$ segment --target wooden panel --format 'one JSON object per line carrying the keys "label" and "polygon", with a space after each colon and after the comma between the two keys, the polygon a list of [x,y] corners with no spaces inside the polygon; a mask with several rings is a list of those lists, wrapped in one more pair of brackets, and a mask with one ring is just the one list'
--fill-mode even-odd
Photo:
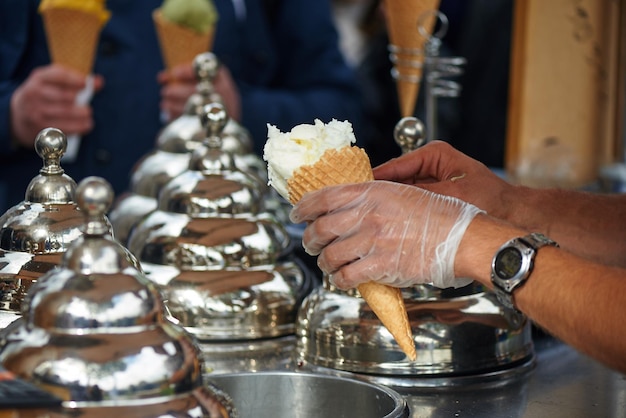
{"label": "wooden panel", "polygon": [[515,7],[508,127],[505,162],[507,173],[512,180],[523,184],[540,187],[583,187],[597,180],[599,167],[615,161],[621,149],[623,90],[623,28],[620,24],[626,0],[517,0]]}

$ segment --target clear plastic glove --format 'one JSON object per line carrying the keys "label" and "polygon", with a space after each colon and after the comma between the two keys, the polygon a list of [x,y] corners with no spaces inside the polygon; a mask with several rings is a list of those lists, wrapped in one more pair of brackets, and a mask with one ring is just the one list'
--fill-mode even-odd
{"label": "clear plastic glove", "polygon": [[305,222],[309,223],[303,234],[303,246],[310,255],[318,255],[318,265],[336,286],[343,289],[352,288],[363,282],[374,281],[398,287],[407,287],[419,284],[431,284],[440,288],[464,286],[469,283],[468,279],[455,279],[454,270],[455,255],[462,238],[470,222],[481,210],[458,199],[436,194],[416,187],[387,181],[376,181],[364,183],[334,186],[306,194],[294,208],[289,216],[294,223]]}

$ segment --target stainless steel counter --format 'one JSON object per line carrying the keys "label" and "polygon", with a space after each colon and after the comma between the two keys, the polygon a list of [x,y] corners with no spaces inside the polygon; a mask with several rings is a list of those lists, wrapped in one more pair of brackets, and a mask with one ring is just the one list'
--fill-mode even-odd
{"label": "stainless steel counter", "polygon": [[440,417],[469,418],[485,417],[530,418],[571,418],[586,417],[619,418],[626,417],[626,376],[615,372],[569,347],[549,337],[544,337],[535,342],[537,355],[535,367],[527,373],[511,380],[485,386],[472,385],[462,388],[426,392],[417,390],[410,394],[404,393],[411,409],[411,418],[436,418]]}

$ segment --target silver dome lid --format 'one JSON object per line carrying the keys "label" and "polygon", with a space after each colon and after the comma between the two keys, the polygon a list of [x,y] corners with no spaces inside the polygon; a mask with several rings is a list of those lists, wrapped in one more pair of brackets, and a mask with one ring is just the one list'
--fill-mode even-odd
{"label": "silver dome lid", "polygon": [[257,156],[241,150],[233,150],[228,144],[231,137],[226,130],[230,120],[222,104],[218,102],[211,102],[199,106],[192,118],[197,121],[198,129],[193,141],[194,145],[182,148],[177,153],[159,148],[148,154],[140,160],[131,174],[130,190],[138,194],[151,197],[157,197],[163,185],[182,172],[190,168],[194,163],[190,161],[194,152],[205,147],[208,137],[219,137],[219,150],[230,155],[239,169],[258,177],[264,187],[267,182],[266,169],[262,159]]}
{"label": "silver dome lid", "polygon": [[79,226],[82,225],[83,218],[74,201],[76,185],[73,179],[66,175],[60,165],[60,161],[66,149],[67,143],[65,135],[60,130],[49,128],[40,132],[35,139],[35,150],[42,159],[44,163],[38,175],[32,179],[25,193],[25,200],[12,207],[0,217],[0,247],[7,251],[19,251],[33,253],[62,253],[80,234]]}
{"label": "silver dome lid", "polygon": [[266,186],[253,176],[237,169],[231,154],[222,150],[220,133],[227,118],[222,105],[212,104],[207,106],[204,115],[209,132],[203,147],[197,148],[191,155],[188,170],[180,174],[165,185],[159,195],[157,210],[147,215],[135,226],[128,239],[128,248],[143,262],[202,270],[230,268],[246,268],[274,264],[280,255],[284,253],[290,244],[290,239],[284,228],[269,214],[264,212],[263,197]]}
{"label": "silver dome lid", "polygon": [[175,416],[230,417],[234,411],[227,395],[203,383],[203,367],[196,344],[183,329],[167,319],[160,294],[142,272],[135,267],[135,261],[128,251],[109,235],[105,213],[113,199],[112,189],[104,180],[92,177],[82,181],[77,189],[78,203],[84,215],[83,235],[66,252],[59,268],[47,272],[30,290],[23,308],[23,317],[2,336],[0,360],[8,370],[56,394],[64,400],[63,408],[91,412],[96,416],[103,407],[113,414],[119,413],[118,408],[128,412],[128,416],[142,416],[144,407],[152,408],[155,417],[172,412],[172,408],[177,408]]}
{"label": "silver dome lid", "polygon": [[39,174],[32,179],[25,193],[25,199],[5,212],[0,218],[0,298],[0,329],[19,317],[23,298],[34,281],[60,263],[62,254],[82,235],[81,229],[84,219],[74,200],[76,185],[75,181],[66,174],[59,163],[66,150],[67,144],[66,136],[59,129],[48,128],[41,131],[35,139],[35,150],[44,162]]}
{"label": "silver dome lid", "polygon": [[207,135],[202,146],[195,149],[190,155],[187,169],[163,186],[158,197],[158,209],[178,213],[185,213],[195,217],[227,215],[256,215],[264,211],[263,200],[268,189],[267,183],[251,173],[239,169],[232,154],[222,148],[222,132],[228,118],[224,109],[221,105],[214,103],[206,106],[202,116],[203,125],[207,127]]}

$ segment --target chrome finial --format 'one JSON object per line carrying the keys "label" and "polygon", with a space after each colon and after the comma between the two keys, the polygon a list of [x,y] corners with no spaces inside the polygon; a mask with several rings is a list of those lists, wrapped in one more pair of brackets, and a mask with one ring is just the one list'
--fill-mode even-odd
{"label": "chrome finial", "polygon": [[426,139],[424,124],[418,119],[414,117],[403,117],[396,125],[393,133],[395,142],[400,146],[403,154],[405,154],[422,146],[427,142]]}
{"label": "chrome finial", "polygon": [[25,195],[25,200],[34,203],[67,203],[73,201],[75,192],[76,184],[69,176],[65,175],[60,163],[61,159],[65,153],[67,146],[67,139],[64,133],[58,129],[54,128],[47,128],[39,132],[35,140],[34,148],[43,161],[43,167],[39,170],[39,175],[33,178],[27,188]]}

